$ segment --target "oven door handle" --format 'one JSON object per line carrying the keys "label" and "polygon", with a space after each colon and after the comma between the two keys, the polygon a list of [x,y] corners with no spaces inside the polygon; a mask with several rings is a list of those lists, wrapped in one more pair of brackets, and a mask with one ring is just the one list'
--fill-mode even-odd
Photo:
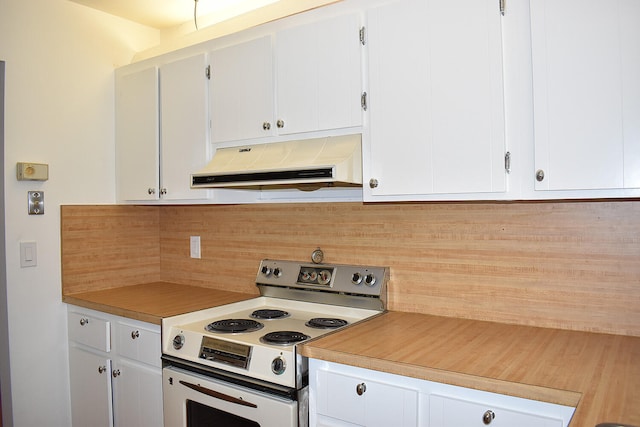
{"label": "oven door handle", "polygon": [[257,405],[232,396],[227,395],[204,387],[181,380],[180,379],[179,383],[189,388],[212,397],[216,398],[233,403],[248,407],[257,408]]}

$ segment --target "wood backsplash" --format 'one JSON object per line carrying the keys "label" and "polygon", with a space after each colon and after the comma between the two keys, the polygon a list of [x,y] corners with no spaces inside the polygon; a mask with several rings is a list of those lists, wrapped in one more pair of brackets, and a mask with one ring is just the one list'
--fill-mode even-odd
{"label": "wood backsplash", "polygon": [[62,291],[63,295],[95,290],[100,290],[160,280],[159,209],[154,206],[142,207],[134,206],[91,205],[93,206],[61,206],[61,251]]}
{"label": "wood backsplash", "polygon": [[[326,263],[387,265],[391,267],[391,282],[389,286],[389,309],[512,323],[640,336],[640,201],[591,201],[587,202],[440,203],[374,204],[342,203],[169,206],[145,207],[159,212],[159,266],[161,280],[256,294],[254,282],[258,261],[263,258],[306,260],[317,246],[323,249]],[[65,266],[71,241],[66,238],[65,223],[82,221],[83,210],[88,209],[88,221],[96,216],[95,209],[115,209],[128,212],[135,218],[143,214],[136,206],[92,207],[63,207],[63,288],[79,271]],[[189,238],[192,234],[201,236],[202,259],[189,259]],[[127,250],[123,255],[134,257]],[[82,268],[89,268],[86,259]]]}

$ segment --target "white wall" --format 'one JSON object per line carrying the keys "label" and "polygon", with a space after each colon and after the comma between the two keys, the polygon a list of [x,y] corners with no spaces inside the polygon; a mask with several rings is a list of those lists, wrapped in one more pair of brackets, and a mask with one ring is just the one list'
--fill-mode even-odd
{"label": "white wall", "polygon": [[[113,71],[115,67],[129,63],[136,52],[159,44],[159,32],[84,7],[66,0],[0,0],[0,60],[6,61],[5,118],[5,199],[8,330],[13,426],[24,427],[40,425],[53,427],[70,425],[66,312],[60,296],[60,270],[59,205],[75,203],[111,203],[115,202],[114,152]],[[45,182],[18,182],[14,176],[17,161],[49,163],[49,180]],[[22,241],[36,241],[38,266],[29,268],[20,268],[18,243]],[[45,192],[45,215],[29,216],[27,211],[27,190],[40,190]],[[3,391],[9,388],[5,383],[9,373],[2,371]]]}

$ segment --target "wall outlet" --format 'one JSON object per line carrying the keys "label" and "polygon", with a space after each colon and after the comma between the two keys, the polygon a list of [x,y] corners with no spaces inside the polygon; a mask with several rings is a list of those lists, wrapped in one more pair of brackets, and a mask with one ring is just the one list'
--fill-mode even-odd
{"label": "wall outlet", "polygon": [[201,255],[200,236],[190,236],[190,257],[192,258],[201,259]]}
{"label": "wall outlet", "polygon": [[44,191],[28,191],[28,215],[44,215]]}

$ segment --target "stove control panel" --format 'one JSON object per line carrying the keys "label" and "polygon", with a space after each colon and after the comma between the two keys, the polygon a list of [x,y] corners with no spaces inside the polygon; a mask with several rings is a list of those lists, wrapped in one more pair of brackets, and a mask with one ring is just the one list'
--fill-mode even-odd
{"label": "stove control panel", "polygon": [[[389,276],[389,267],[356,266],[339,264],[308,264],[291,261],[282,261],[265,259],[261,263],[255,283],[261,288],[261,292],[267,290],[264,288],[280,288],[282,293],[286,289],[298,291],[303,290],[320,290],[330,293],[343,293],[377,297],[386,297],[386,286]],[[270,290],[267,295],[274,296],[274,291]]]}
{"label": "stove control panel", "polygon": [[251,347],[243,344],[218,339],[206,336],[203,336],[199,353],[199,357],[206,360],[219,362],[244,369],[248,369],[251,353]]}

